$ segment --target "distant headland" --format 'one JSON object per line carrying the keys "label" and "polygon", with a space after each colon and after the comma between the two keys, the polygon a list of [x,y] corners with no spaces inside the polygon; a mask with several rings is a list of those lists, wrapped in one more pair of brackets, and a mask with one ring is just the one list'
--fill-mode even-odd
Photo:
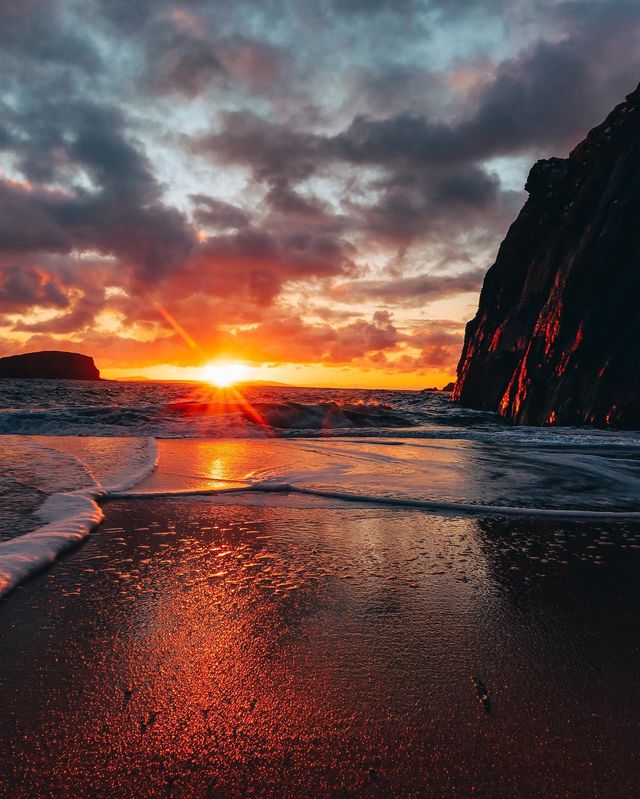
{"label": "distant headland", "polygon": [[0,358],[0,378],[47,379],[76,380],[100,380],[100,373],[96,366],[92,357],[77,353],[58,351],[41,351]]}

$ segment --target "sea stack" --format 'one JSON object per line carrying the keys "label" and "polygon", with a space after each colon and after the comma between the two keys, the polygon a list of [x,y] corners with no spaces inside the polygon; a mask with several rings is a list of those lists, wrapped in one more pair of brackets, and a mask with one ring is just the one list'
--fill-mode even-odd
{"label": "sea stack", "polygon": [[76,380],[100,380],[100,374],[92,357],[76,353],[57,351],[42,351],[0,358],[0,378],[53,379]]}
{"label": "sea stack", "polygon": [[530,196],[501,245],[496,260],[485,277],[476,317],[468,323],[453,400],[470,407],[497,411],[514,423],[640,427],[640,207],[640,86],[597,127],[565,159],[553,158],[534,164],[525,187]]}

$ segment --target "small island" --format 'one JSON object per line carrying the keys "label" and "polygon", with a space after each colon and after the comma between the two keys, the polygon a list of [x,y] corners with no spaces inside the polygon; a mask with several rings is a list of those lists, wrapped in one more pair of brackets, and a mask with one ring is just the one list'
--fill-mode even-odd
{"label": "small island", "polygon": [[77,353],[58,351],[41,351],[0,358],[0,378],[45,379],[76,380],[100,380],[100,373],[96,366],[92,357]]}

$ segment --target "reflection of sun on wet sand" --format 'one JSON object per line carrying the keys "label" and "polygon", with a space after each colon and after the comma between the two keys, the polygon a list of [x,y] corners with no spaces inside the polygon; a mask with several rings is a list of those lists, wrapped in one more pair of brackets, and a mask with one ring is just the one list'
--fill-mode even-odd
{"label": "reflection of sun on wet sand", "polygon": [[[239,506],[192,499],[120,500],[106,505],[107,520],[84,546],[15,592],[0,608],[0,653],[3,663],[0,728],[5,754],[0,765],[0,794],[17,797],[90,795],[105,796],[447,796],[451,795],[528,796],[604,795],[613,782],[625,796],[637,793],[640,777],[631,765],[637,702],[635,677],[640,597],[622,549],[639,536],[638,527],[611,524],[594,533],[593,523],[488,521],[437,516],[417,511],[353,506],[316,499],[272,495],[268,505]],[[490,696],[491,712],[487,712],[478,685]],[[595,556],[588,547],[593,538],[602,542]]]}

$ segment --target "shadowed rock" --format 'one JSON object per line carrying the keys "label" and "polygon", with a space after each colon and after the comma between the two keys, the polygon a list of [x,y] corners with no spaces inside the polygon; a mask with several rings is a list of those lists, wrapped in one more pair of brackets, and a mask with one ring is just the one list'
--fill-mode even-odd
{"label": "shadowed rock", "polygon": [[0,378],[55,379],[80,380],[100,380],[100,374],[94,363],[93,358],[81,354],[57,351],[43,351],[0,358]]}
{"label": "shadowed rock", "polygon": [[477,314],[467,326],[453,400],[470,407],[494,411],[519,424],[589,424],[599,426],[640,427],[640,360],[637,355],[640,327],[640,86],[564,159],[553,158],[535,163],[527,182],[528,200],[509,231],[484,282]]}

